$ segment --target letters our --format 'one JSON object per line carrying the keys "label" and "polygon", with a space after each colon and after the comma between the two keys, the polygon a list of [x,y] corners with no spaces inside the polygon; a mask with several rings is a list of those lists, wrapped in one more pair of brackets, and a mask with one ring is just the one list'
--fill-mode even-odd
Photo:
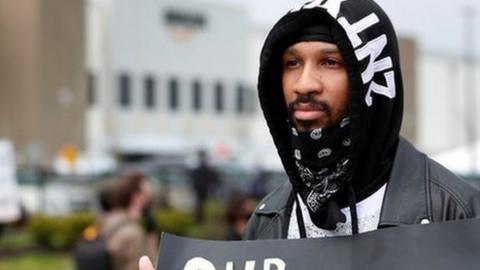
{"label": "letters our", "polygon": [[215,266],[209,261],[203,258],[199,257],[195,257],[195,258],[189,260],[186,264],[184,268],[184,270],[216,270]]}
{"label": "letters our", "polygon": [[272,266],[276,266],[276,269],[279,270],[285,270],[286,268],[286,264],[283,260],[276,258],[272,258],[270,259],[266,259],[264,262],[264,270],[268,270],[272,269]]}
{"label": "letters our", "polygon": [[[184,266],[183,270],[217,270],[213,263],[206,259],[201,257],[196,257],[189,260]],[[263,266],[263,270],[286,270],[286,263],[282,260],[278,258],[268,258],[264,260]],[[256,261],[250,260],[252,261],[246,261],[244,270],[255,270]],[[233,262],[230,261],[226,263],[225,270],[241,270],[235,268]]]}

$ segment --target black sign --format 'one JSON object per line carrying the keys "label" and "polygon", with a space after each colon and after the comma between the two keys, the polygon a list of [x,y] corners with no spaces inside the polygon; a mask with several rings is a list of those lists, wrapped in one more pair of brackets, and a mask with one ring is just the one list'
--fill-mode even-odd
{"label": "black sign", "polygon": [[310,270],[314,269],[339,270],[365,269],[372,270],[394,270],[398,269],[419,270],[453,270],[480,269],[480,220],[465,220],[448,223],[409,226],[390,228],[353,236],[313,239],[248,241],[237,241],[233,242],[196,240],[178,237],[166,234],[162,238],[159,257],[157,264],[157,270]]}

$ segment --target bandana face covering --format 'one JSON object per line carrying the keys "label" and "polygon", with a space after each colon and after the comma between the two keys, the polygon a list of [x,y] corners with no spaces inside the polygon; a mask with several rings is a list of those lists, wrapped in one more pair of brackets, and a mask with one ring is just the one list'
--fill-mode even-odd
{"label": "bandana face covering", "polygon": [[348,155],[351,142],[349,135],[350,130],[349,128],[350,118],[344,118],[339,124],[323,129],[317,129],[307,132],[299,132],[289,123],[291,130],[291,138],[293,153],[296,165],[301,181],[299,193],[302,199],[307,206],[312,220],[318,227],[329,230],[335,229],[338,222],[345,222],[345,217],[336,203],[329,199],[337,193],[348,180],[349,162]]}

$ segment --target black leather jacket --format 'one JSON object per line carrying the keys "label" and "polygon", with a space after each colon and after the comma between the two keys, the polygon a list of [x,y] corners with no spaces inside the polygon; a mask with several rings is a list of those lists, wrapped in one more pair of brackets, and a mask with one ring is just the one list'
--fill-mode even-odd
{"label": "black leather jacket", "polygon": [[[424,154],[418,151],[409,143],[402,138],[398,146],[390,178],[388,182],[381,213],[379,228],[417,224],[428,222],[441,222],[451,220],[480,217],[480,191],[459,178],[439,164],[429,158]],[[245,240],[286,238],[293,203],[292,188],[290,182],[286,182],[262,200],[250,220],[244,235]]]}

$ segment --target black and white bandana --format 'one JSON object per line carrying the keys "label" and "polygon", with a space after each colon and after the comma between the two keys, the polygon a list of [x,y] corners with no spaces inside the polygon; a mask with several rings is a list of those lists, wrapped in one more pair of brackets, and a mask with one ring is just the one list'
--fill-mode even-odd
{"label": "black and white bandana", "polygon": [[334,126],[322,129],[317,129],[307,132],[298,132],[296,128],[289,124],[291,129],[291,138],[292,148],[296,166],[302,183],[297,191],[308,208],[312,220],[318,227],[331,230],[335,228],[337,222],[345,222],[345,217],[340,211],[338,206],[334,206],[329,203],[331,197],[337,193],[344,185],[348,180],[350,162],[348,155],[351,143],[349,135],[350,131],[349,127],[350,119],[347,117]]}

